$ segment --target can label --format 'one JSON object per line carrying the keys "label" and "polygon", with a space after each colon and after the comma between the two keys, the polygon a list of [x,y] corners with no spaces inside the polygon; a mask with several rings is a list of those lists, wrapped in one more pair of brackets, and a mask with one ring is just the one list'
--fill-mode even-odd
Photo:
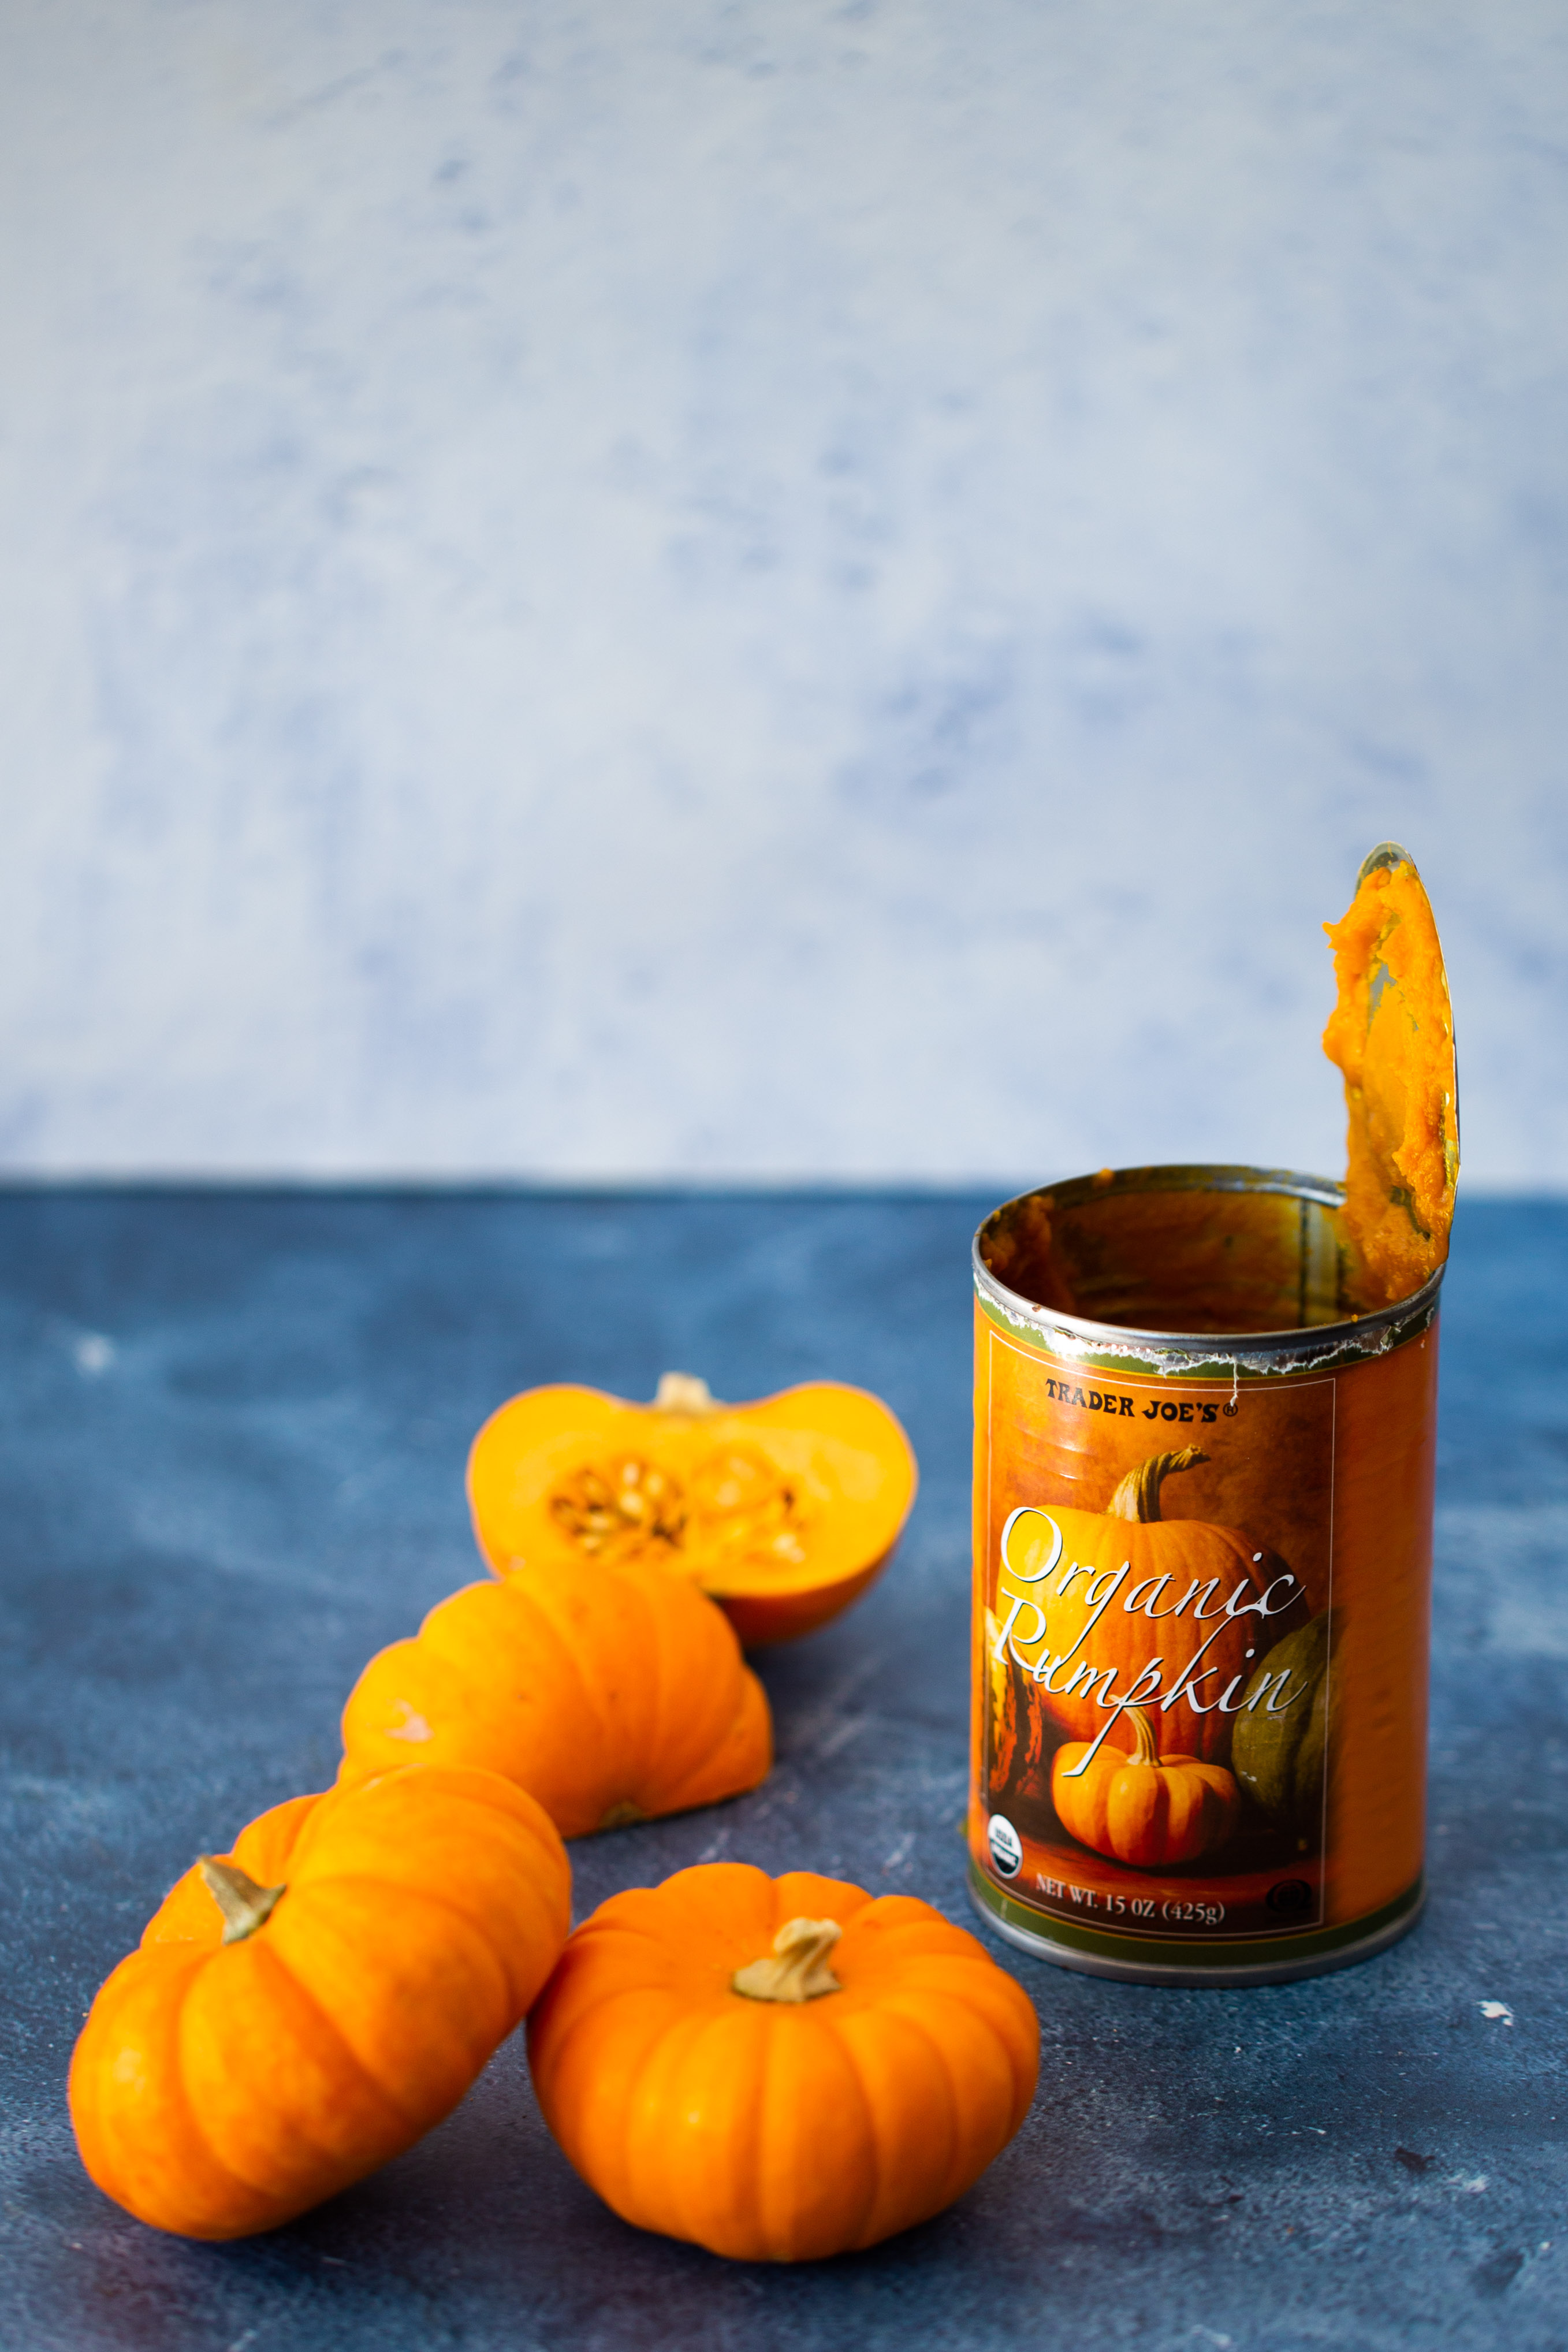
{"label": "can label", "polygon": [[983,1313],[978,1319],[979,1457],[977,1463],[977,1865],[1048,1937],[1052,1926],[1169,1948],[1283,1943],[1324,1926],[1333,1916],[1334,1750],[1339,1730],[1338,1676],[1347,1614],[1334,1589],[1337,1387],[1334,1376],[1223,1381],[1088,1371],[1008,1333]]}

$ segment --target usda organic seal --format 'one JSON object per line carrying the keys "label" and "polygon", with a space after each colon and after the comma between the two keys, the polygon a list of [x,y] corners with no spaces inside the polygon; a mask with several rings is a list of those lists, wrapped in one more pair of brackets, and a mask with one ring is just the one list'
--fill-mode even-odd
{"label": "usda organic seal", "polygon": [[1010,1879],[1018,1874],[1022,1860],[1022,1849],[1019,1835],[1009,1822],[999,1813],[989,1816],[988,1834],[990,1851],[997,1872],[1002,1877]]}

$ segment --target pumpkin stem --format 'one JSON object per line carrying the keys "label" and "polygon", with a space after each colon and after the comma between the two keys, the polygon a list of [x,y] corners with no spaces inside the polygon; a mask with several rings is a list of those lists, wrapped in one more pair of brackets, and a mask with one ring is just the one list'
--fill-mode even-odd
{"label": "pumpkin stem", "polygon": [[653,1404],[655,1410],[670,1413],[699,1417],[717,1412],[724,1409],[720,1401],[714,1399],[706,1379],[678,1371],[667,1370],[661,1375]]}
{"label": "pumpkin stem", "polygon": [[1166,1476],[1208,1462],[1209,1456],[1194,1445],[1176,1452],[1156,1454],[1126,1474],[1116,1488],[1106,1508],[1108,1515],[1140,1523],[1154,1523],[1161,1518],[1159,1501],[1162,1484]]}
{"label": "pumpkin stem", "polygon": [[826,1962],[826,1957],[843,1933],[838,1922],[797,1917],[781,1927],[773,1940],[773,1957],[765,1956],[737,1971],[731,1979],[732,1990],[747,1998],[799,2004],[843,1988]]}
{"label": "pumpkin stem", "polygon": [[198,1857],[198,1867],[223,1916],[225,1923],[222,1940],[225,1946],[246,1939],[264,1925],[287,1888],[285,1885],[263,1888],[236,1864],[207,1854]]}
{"label": "pumpkin stem", "polygon": [[1130,1766],[1156,1767],[1159,1759],[1157,1738],[1147,1711],[1141,1707],[1134,1707],[1126,1710],[1134,1736],[1134,1746],[1127,1759]]}

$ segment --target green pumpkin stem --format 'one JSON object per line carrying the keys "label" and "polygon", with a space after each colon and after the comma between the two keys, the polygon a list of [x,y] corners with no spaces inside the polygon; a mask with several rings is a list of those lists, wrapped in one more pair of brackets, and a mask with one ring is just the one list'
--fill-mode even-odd
{"label": "green pumpkin stem", "polygon": [[774,1938],[773,1956],[766,1956],[737,1970],[731,1979],[731,1990],[748,1999],[799,2004],[843,1989],[826,1963],[826,1957],[842,1935],[839,1922],[798,1917],[782,1927]]}
{"label": "green pumpkin stem", "polygon": [[1207,1462],[1209,1457],[1197,1446],[1187,1446],[1176,1452],[1158,1454],[1127,1473],[1116,1488],[1106,1508],[1108,1515],[1145,1525],[1161,1519],[1160,1491],[1165,1477]]}
{"label": "green pumpkin stem", "polygon": [[287,1889],[285,1885],[263,1887],[235,1864],[207,1854],[198,1858],[198,1867],[225,1921],[222,1941],[226,1945],[245,1940],[263,1926]]}

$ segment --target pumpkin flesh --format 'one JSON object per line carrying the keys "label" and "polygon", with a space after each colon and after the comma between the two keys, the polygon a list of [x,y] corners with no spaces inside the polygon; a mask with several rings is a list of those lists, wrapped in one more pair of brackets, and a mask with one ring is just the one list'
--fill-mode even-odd
{"label": "pumpkin flesh", "polygon": [[412,2144],[458,2101],[546,1979],[570,1927],[570,1870],[558,1834],[534,1801],[493,1774],[409,1769],[360,1790],[292,1801],[246,1828],[225,1860],[262,1885],[287,1884],[267,1922],[241,1941],[224,1943],[224,1916],[198,1869],[185,1874],[98,1995],[72,2057],[69,2103],[83,2163],[99,2187],[144,2222],[183,2235],[221,2240],[274,2227],[356,2180]]}
{"label": "pumpkin flesh", "polygon": [[[529,2021],[529,2062],[545,2118],[577,2170],[624,2220],[742,2260],[802,2260],[870,2245],[943,2209],[971,2184],[1015,2132],[1034,2094],[1039,2032],[1028,1997],[974,1938],[913,1897],[883,1896],[804,1872],[772,1880],[747,1864],[721,1864],[685,1870],[661,1886],[611,1897],[574,1936]],[[824,1927],[841,1928],[826,1957],[835,1986],[804,2000],[755,1997],[734,1989],[791,1924]]]}
{"label": "pumpkin flesh", "polygon": [[1365,1310],[1390,1305],[1422,1286],[1447,1259],[1458,1164],[1457,1081],[1452,1018],[1442,952],[1429,902],[1413,863],[1390,845],[1390,863],[1378,852],[1364,865],[1353,904],[1341,922],[1324,927],[1333,948],[1338,996],[1322,1040],[1324,1051],[1343,1073],[1348,1118],[1346,1194],[1342,1218],[1357,1302]]}
{"label": "pumpkin flesh", "polygon": [[666,1374],[654,1404],[638,1405],[588,1388],[562,1385],[530,1390],[502,1406],[479,1433],[470,1454],[467,1492],[481,1553],[497,1573],[563,1560],[648,1563],[706,1591],[723,1607],[748,1647],[795,1637],[839,1614],[868,1586],[889,1559],[915,1496],[914,1454],[897,1421],[879,1400],[843,1383],[812,1382],[746,1405],[719,1405],[699,1380]]}

